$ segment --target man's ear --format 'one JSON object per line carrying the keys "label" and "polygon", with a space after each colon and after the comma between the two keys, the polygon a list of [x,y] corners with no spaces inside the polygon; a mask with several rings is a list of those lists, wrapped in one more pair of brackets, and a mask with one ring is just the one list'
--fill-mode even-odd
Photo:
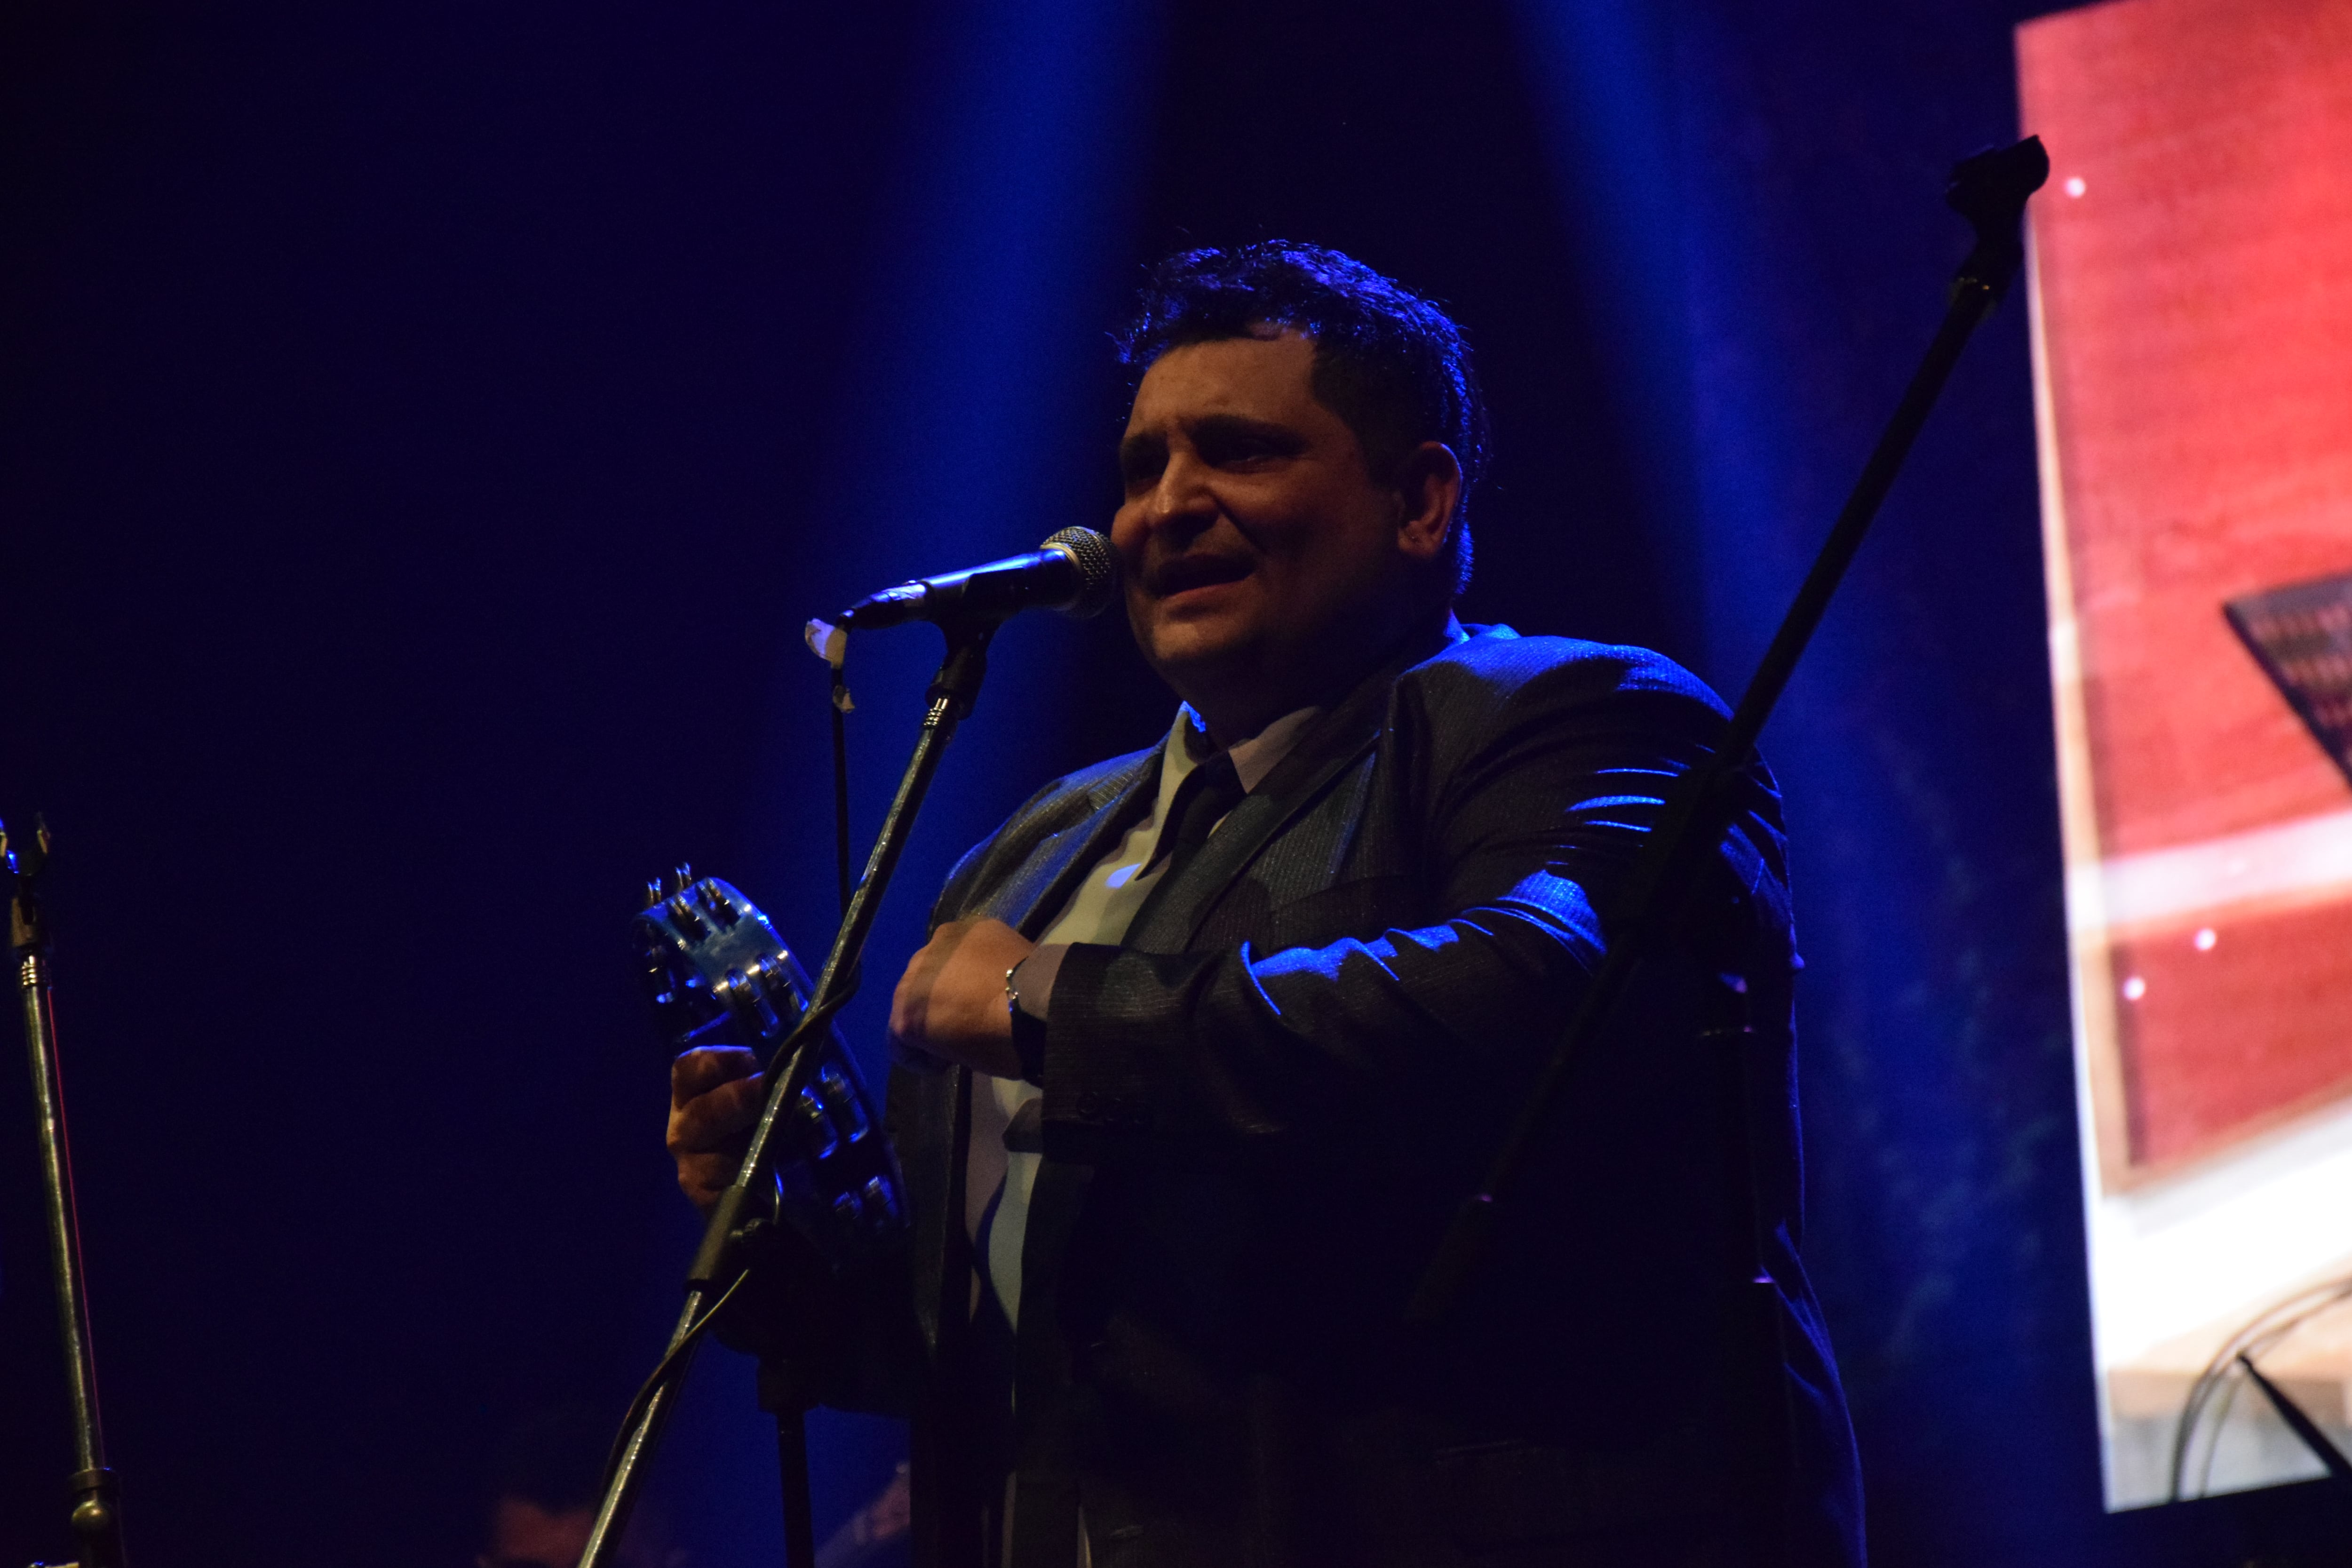
{"label": "man's ear", "polygon": [[1462,471],[1456,456],[1443,442],[1424,441],[1407,454],[1397,470],[1397,485],[1401,504],[1398,543],[1402,552],[1419,562],[1433,561],[1444,549],[1450,533],[1463,488]]}

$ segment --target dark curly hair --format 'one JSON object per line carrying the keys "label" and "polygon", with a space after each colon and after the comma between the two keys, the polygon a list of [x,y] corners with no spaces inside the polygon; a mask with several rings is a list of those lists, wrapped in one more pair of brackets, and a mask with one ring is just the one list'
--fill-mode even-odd
{"label": "dark curly hair", "polygon": [[1138,379],[1161,353],[1187,344],[1249,336],[1267,324],[1293,327],[1312,338],[1316,347],[1311,389],[1355,433],[1375,479],[1385,479],[1422,441],[1438,440],[1453,450],[1462,468],[1463,489],[1444,557],[1456,594],[1466,584],[1472,565],[1466,500],[1487,457],[1488,429],[1469,350],[1459,327],[1437,304],[1339,251],[1281,239],[1238,247],[1190,250],[1152,268],[1140,296],[1139,313],[1117,341],[1121,359]]}

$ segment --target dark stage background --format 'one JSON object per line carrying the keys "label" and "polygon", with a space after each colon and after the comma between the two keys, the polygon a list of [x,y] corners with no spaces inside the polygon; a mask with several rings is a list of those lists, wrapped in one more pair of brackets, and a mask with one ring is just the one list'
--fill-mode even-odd
{"label": "dark stage background", "polygon": [[[574,1401],[615,1413],[666,1329],[692,1230],[659,1145],[667,1070],[641,1016],[623,932],[637,883],[680,856],[736,879],[811,943],[831,911],[821,668],[797,647],[801,618],[902,575],[977,561],[1108,513],[1123,388],[1104,337],[1144,261],[1180,245],[1282,235],[1340,246],[1452,302],[1472,331],[1498,426],[1466,616],[1657,646],[1736,689],[1933,325],[1966,236],[1936,198],[1954,158],[2014,133],[2011,26],[2035,8],[1968,0],[1278,6],[1216,0],[892,6],[405,4],[152,5],[24,0],[0,16],[0,810],[56,826],[63,1030],[110,1431],[145,1563],[428,1564],[470,1561],[491,1449],[528,1410]],[[1968,360],[1767,744],[1788,785],[1810,971],[1802,1001],[1815,1268],[1857,1410],[1878,1560],[1895,1564],[2209,1564],[2286,1549],[2325,1521],[2312,1489],[2111,1519],[2101,1515],[2084,1286],[2024,315],[2013,305]],[[1116,625],[1017,624],[901,877],[853,1031],[871,1044],[887,984],[950,859],[1051,772],[1150,741],[1169,711]],[[22,1069],[0,1076],[0,1557],[58,1556],[66,1440]],[[771,1458],[742,1363],[708,1358],[661,1479],[701,1563],[776,1561]],[[933,642],[905,632],[854,668],[861,833],[909,740]],[[887,1422],[822,1420],[819,1501],[835,1521],[887,1477],[901,1436]]]}

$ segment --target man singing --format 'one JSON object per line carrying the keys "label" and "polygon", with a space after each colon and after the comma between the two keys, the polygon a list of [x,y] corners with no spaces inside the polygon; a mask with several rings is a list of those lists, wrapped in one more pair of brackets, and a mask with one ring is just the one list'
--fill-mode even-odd
{"label": "man singing", "polygon": [[[838,1401],[916,1413],[917,1493],[965,1500],[976,1521],[939,1538],[1015,1568],[1860,1563],[1860,1491],[1842,1394],[1801,1265],[1790,1002],[1794,955],[1777,795],[1759,763],[1669,952],[1645,966],[1558,1121],[1460,1309],[1433,1334],[1403,1328],[1411,1287],[1608,946],[1614,898],[1672,780],[1707,753],[1724,710],[1695,678],[1647,650],[1461,626],[1451,611],[1471,564],[1464,504],[1483,458],[1484,423],[1462,335],[1439,308],[1337,252],[1276,242],[1178,256],[1155,271],[1123,349],[1139,377],[1118,455],[1125,498],[1111,526],[1137,645],[1182,701],[1161,744],[1049,784],[956,868],[893,998],[890,1027],[906,1059],[890,1085],[892,1131],[919,1212],[907,1271],[857,1309],[795,1307],[772,1288],[734,1331],[829,1368]],[[706,1206],[726,1184],[762,1089],[748,1052],[703,1050],[677,1062],[669,1136],[684,1188]],[[970,1148],[959,1169],[950,1151],[966,1094]]]}

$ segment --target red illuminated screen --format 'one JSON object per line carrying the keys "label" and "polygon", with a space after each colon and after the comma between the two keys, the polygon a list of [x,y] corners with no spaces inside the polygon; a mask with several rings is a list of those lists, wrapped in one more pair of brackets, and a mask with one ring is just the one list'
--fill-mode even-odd
{"label": "red illuminated screen", "polygon": [[[2352,784],[2316,714],[2352,688],[2352,629],[2335,653],[2331,626],[2352,626],[2352,4],[2345,0],[2124,0],[2030,24],[2019,34],[2024,122],[2051,147],[2060,175],[2032,208],[2054,510],[2072,603],[2053,605],[2053,628],[2080,659],[2079,731],[2066,742],[2096,842],[2069,824],[2070,876],[2095,875],[2099,902],[2074,900],[2077,941],[2105,942],[2106,965],[2076,968],[2111,989],[2085,1006],[2103,1170],[2115,1184],[2176,1168],[2352,1092],[2352,879],[2337,874],[2352,834]],[[2271,663],[2250,627],[2268,605],[2286,653]]]}

